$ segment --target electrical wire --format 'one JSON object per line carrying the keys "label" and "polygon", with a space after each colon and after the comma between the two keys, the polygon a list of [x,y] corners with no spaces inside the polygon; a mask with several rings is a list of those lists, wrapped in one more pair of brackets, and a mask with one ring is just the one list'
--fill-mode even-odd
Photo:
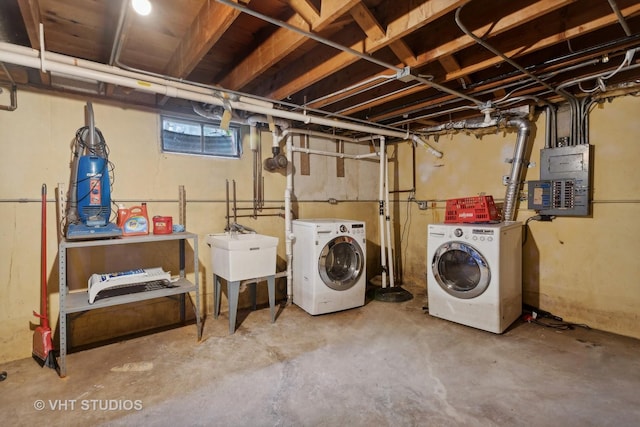
{"label": "electrical wire", "polygon": [[523,304],[523,313],[522,320],[528,323],[533,323],[544,327],[562,330],[572,330],[576,327],[581,327],[587,329],[591,329],[588,325],[579,323],[566,322],[562,318],[551,313],[525,304]]}
{"label": "electrical wire", "polygon": [[[405,235],[410,227],[411,221],[412,202],[415,197],[415,193],[416,192],[412,191],[409,196],[407,203],[407,207],[405,220],[401,234],[400,241],[401,248],[404,241],[404,254],[408,253],[408,240],[409,239],[405,240]],[[406,267],[407,257],[405,256],[403,260],[403,267],[402,272],[406,271]]]}

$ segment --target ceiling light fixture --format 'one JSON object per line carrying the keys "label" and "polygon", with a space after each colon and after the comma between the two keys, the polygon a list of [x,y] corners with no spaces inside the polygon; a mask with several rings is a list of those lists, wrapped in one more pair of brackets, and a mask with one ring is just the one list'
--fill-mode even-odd
{"label": "ceiling light fixture", "polygon": [[145,16],[149,15],[152,9],[152,6],[149,0],[132,0],[131,3],[134,10],[140,15]]}

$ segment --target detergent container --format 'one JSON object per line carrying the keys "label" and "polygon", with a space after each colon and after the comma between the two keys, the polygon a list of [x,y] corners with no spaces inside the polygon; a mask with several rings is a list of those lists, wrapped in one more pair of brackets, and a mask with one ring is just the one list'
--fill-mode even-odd
{"label": "detergent container", "polygon": [[130,208],[126,208],[122,205],[119,205],[118,214],[118,221],[117,225],[122,229],[123,235],[127,236],[138,235],[144,235],[149,234],[149,224],[146,203],[143,202],[141,206],[134,206]]}
{"label": "detergent container", "polygon": [[172,216],[153,216],[153,234],[171,234],[173,230],[172,220]]}

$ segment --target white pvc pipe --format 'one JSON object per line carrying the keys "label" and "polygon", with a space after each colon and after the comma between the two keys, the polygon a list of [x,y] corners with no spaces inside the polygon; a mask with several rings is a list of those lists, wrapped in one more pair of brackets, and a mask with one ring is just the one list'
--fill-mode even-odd
{"label": "white pvc pipe", "polygon": [[[285,138],[289,133],[297,134],[302,135],[313,136],[325,139],[332,140],[339,140],[356,143],[361,142],[362,139],[355,138],[338,135],[304,129],[292,128],[293,129],[288,129],[283,132],[281,139]],[[368,136],[366,139],[370,139]]]}
{"label": "white pvc pipe", "polygon": [[[381,139],[380,149],[378,153],[370,153],[358,155],[353,155],[316,150],[312,150],[293,146],[293,134],[300,134],[306,135],[311,134],[318,137],[324,137],[328,139],[333,139],[332,135],[328,135],[317,132],[302,130],[293,128],[287,129],[283,132],[283,137],[286,137],[286,155],[288,159],[287,172],[287,181],[285,193],[285,230],[287,265],[287,297],[289,302],[292,302],[292,241],[295,237],[292,232],[291,207],[291,195],[293,191],[293,152],[299,152],[337,157],[343,157],[357,159],[372,158],[370,157],[380,156],[380,178],[379,209],[380,217],[379,228],[381,251],[382,277],[383,287],[386,287],[386,266],[384,219],[384,193],[386,166],[386,157],[385,140],[384,136],[367,137],[366,139]],[[391,283],[393,283],[393,278],[391,275]],[[386,198],[388,204],[388,192]],[[387,232],[390,236],[390,228]],[[390,220],[390,216],[386,217]],[[388,175],[386,179],[388,182]]]}
{"label": "white pvc pipe", "polygon": [[[389,170],[387,158],[386,147],[383,155],[384,159],[385,167],[385,217],[386,231],[387,253],[388,261],[389,283],[389,287],[394,287],[394,273],[393,250],[393,245],[391,237],[391,225],[389,209]],[[384,137],[380,139],[384,142]]]}
{"label": "white pvc pipe", "polygon": [[[233,109],[271,116],[289,120],[347,130],[396,138],[409,139],[410,134],[406,132],[396,131],[316,116],[304,113],[299,113],[277,109],[267,103],[246,97],[235,99],[231,96],[223,101],[223,92],[211,89],[207,89],[191,84],[176,83],[166,79],[154,78],[140,73],[124,72],[118,68],[67,57],[59,54],[55,56],[56,60],[50,58],[49,53],[44,53],[43,58],[47,57],[47,70],[72,77],[83,78],[131,88],[142,91],[172,97],[215,105],[224,107],[225,101]],[[13,45],[9,50],[6,43],[0,43],[0,62],[4,62],[39,69],[42,63],[37,50],[35,58],[32,49]],[[60,61],[60,57],[68,59]],[[88,67],[89,62],[92,66]]]}
{"label": "white pvc pipe", "polygon": [[422,146],[427,149],[427,151],[433,155],[438,158],[442,158],[443,157],[443,153],[437,150],[425,141],[419,136],[414,134],[413,136],[412,134],[412,140],[416,143]]}
{"label": "white pvc pipe", "polygon": [[284,196],[285,200],[285,235],[286,255],[287,265],[286,269],[287,273],[287,303],[291,305],[293,296],[292,287],[292,261],[293,257],[292,250],[292,241],[295,237],[292,232],[291,198],[291,196],[293,189],[293,142],[292,144],[293,137],[289,136],[286,141],[286,156],[288,157],[286,181],[286,187]]}
{"label": "white pvc pipe", "polygon": [[361,159],[377,157],[379,153],[354,154],[350,154],[334,152],[329,152],[318,150],[311,149],[300,147],[296,147],[292,147],[292,151],[304,153],[309,154],[315,154],[329,156],[334,157],[354,159]]}
{"label": "white pvc pipe", "polygon": [[381,278],[382,284],[382,288],[386,288],[386,271],[387,273],[386,264],[385,243],[384,220],[384,198],[383,194],[384,190],[384,180],[386,157],[385,139],[381,136],[379,151],[380,158],[379,173],[379,232],[381,265],[382,269]]}
{"label": "white pvc pipe", "polygon": [[207,95],[214,93],[219,93],[224,98],[230,99],[235,98],[240,101],[244,102],[251,103],[265,107],[273,107],[273,103],[240,95],[237,95],[220,90],[195,84],[181,82],[126,70],[113,66],[76,58],[52,52],[45,51],[43,55],[37,50],[4,42],[0,42],[0,52],[8,52],[38,59],[42,58],[52,62],[75,66],[138,80],[141,79],[153,83],[170,86],[180,89],[187,90]]}

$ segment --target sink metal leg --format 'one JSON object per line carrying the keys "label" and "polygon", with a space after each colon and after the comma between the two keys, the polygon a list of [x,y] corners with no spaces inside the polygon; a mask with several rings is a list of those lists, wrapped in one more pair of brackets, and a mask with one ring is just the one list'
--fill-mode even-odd
{"label": "sink metal leg", "polygon": [[233,334],[235,330],[237,310],[239,293],[240,281],[228,282],[227,287],[228,292],[229,308],[229,330],[230,334]]}
{"label": "sink metal leg", "polygon": [[274,323],[275,319],[275,276],[272,275],[267,278],[268,286],[268,291],[269,303],[270,309],[271,323]]}
{"label": "sink metal leg", "polygon": [[249,288],[251,301],[252,305],[252,311],[256,311],[257,288],[257,282],[255,282],[253,283],[248,284]]}
{"label": "sink metal leg", "polygon": [[214,318],[216,318],[217,319],[219,314],[220,308],[221,292],[221,288],[220,277],[214,274]]}

